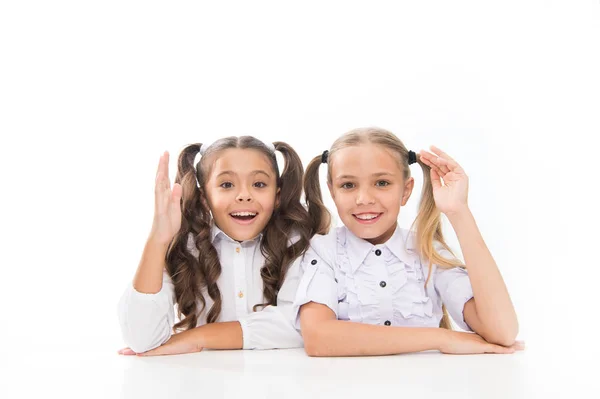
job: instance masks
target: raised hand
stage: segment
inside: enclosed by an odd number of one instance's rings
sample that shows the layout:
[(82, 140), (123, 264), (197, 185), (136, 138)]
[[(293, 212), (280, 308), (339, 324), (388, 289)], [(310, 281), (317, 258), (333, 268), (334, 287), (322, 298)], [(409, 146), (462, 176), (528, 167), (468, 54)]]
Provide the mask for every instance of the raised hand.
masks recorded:
[(420, 160), (431, 168), (430, 174), (433, 188), (434, 199), (437, 207), (440, 211), (446, 215), (460, 213), (468, 208), (468, 177), (458, 163), (446, 153), (434, 146), (429, 147), (432, 152), (420, 151)]
[(524, 342), (520, 341), (515, 342), (512, 346), (508, 347), (489, 343), (477, 334), (473, 333), (453, 331), (448, 331), (447, 339), (444, 342), (439, 349), (442, 353), (451, 354), (481, 354), (485, 353), (504, 354), (510, 354), (525, 348)]
[(177, 183), (173, 184), (173, 188), (171, 189), (168, 170), (169, 157), (169, 153), (165, 152), (160, 158), (155, 183), (155, 211), (151, 234), (151, 238), (157, 242), (164, 245), (168, 245), (180, 228), (181, 224), (181, 211), (180, 202), (182, 195), (182, 189), (181, 185)]

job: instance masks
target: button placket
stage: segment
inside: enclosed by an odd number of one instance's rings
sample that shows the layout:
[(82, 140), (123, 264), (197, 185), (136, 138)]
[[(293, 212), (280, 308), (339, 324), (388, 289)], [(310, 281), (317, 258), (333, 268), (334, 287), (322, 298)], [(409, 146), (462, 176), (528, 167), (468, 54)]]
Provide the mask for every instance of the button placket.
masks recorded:
[(245, 251), (243, 251), (240, 244), (236, 244), (234, 251), (234, 267), (235, 279), (236, 311), (238, 318), (248, 314), (247, 306), (246, 283), (246, 272)]
[(384, 252), (378, 248), (373, 251), (375, 256), (374, 261), (377, 265), (377, 275), (378, 279), (376, 283), (377, 285), (376, 289), (379, 300), (379, 312), (380, 322), (387, 326), (391, 325), (391, 320), (393, 317), (393, 304), (392, 291), (387, 287), (388, 283), (389, 275), (386, 258), (390, 254), (388, 253), (383, 257)]

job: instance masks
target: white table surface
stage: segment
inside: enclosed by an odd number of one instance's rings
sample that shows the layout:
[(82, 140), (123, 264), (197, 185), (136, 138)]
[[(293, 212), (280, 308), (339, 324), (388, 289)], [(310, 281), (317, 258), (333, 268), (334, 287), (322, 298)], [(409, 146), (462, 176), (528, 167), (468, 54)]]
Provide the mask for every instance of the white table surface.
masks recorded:
[(1, 399), (46, 396), (66, 398), (183, 398), (366, 398), (390, 397), (439, 398), (496, 398), (569, 397), (600, 397), (596, 388), (597, 351), (549, 351), (545, 348), (533, 348), (514, 355), (482, 355), (454, 356), (431, 352), (393, 356), (350, 358), (309, 358), (302, 349), (261, 351), (207, 351), (193, 354), (147, 358), (119, 356), (110, 348), (98, 348), (85, 351), (82, 347), (50, 346), (11, 346), (9, 342), (0, 352), (1, 375), (0, 394)]

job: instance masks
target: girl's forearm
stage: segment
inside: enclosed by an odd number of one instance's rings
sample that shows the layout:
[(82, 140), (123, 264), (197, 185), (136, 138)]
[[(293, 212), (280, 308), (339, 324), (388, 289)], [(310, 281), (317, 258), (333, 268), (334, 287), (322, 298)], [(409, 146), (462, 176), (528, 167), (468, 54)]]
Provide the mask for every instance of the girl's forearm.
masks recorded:
[(310, 356), (353, 356), (386, 355), (415, 352), (430, 350), (439, 350), (447, 330), (436, 328), (392, 327), (335, 320), (323, 320), (316, 325), (302, 329), (306, 353)]
[(155, 241), (151, 238), (149, 238), (146, 243), (144, 250), (133, 281), (133, 285), (137, 292), (152, 294), (158, 293), (162, 289), (163, 270), (165, 266), (165, 256), (167, 251), (168, 245), (162, 244)]
[(206, 324), (191, 330), (192, 334), (190, 338), (192, 340), (201, 348), (214, 349), (221, 349), (225, 350), (230, 349), (243, 349), (243, 340), (242, 329), (240, 323), (236, 321), (232, 322), (223, 322)]
[(448, 217), (457, 235), (465, 261), (474, 295), (474, 300), (477, 317), (481, 324), (480, 331), (475, 331), (489, 342), (510, 346), (514, 341), (518, 332), (518, 323), (516, 313), (506, 286), (498, 268), (492, 256), (485, 243), (472, 214), (468, 208), (461, 212)]

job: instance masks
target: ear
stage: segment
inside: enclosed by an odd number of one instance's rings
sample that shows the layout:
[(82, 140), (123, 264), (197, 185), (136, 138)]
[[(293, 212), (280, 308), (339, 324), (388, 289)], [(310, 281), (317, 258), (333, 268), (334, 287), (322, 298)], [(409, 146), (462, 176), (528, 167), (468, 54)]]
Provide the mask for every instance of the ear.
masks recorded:
[(408, 200), (409, 199), (414, 187), (414, 178), (410, 177), (405, 183), (402, 198), (401, 206), (405, 206)]
[(275, 200), (275, 208), (278, 208), (280, 204), (280, 196), (281, 188), (277, 188)]

